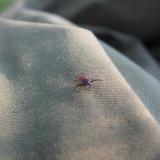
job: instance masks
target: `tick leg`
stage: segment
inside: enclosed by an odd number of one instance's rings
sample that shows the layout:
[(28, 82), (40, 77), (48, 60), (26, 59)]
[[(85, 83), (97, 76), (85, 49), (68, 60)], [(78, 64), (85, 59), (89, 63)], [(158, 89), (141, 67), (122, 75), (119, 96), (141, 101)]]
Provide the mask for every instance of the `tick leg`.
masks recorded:
[(83, 86), (83, 84), (82, 83), (78, 83), (77, 86)]
[(102, 79), (94, 79), (91, 81), (102, 81)]

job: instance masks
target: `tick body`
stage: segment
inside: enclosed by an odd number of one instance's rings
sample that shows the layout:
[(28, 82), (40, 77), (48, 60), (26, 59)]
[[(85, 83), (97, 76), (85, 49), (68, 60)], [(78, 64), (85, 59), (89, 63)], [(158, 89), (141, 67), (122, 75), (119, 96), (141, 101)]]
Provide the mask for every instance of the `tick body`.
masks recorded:
[(77, 80), (76, 78), (77, 84), (77, 86), (91, 86), (93, 83), (93, 81), (103, 81), (100, 79), (93, 79), (93, 78), (89, 76), (84, 74), (85, 73), (81, 73), (79, 77), (78, 78)]

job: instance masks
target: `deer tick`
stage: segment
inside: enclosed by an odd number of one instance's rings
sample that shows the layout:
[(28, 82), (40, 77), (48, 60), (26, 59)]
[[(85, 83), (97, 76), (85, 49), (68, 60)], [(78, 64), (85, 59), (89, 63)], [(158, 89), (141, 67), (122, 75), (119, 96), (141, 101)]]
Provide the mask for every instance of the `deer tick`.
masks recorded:
[(78, 76), (79, 77), (74, 80), (75, 81), (77, 82), (77, 86), (91, 86), (92, 85), (94, 81), (103, 81), (100, 79), (95, 79), (90, 76), (83, 73), (82, 73)]

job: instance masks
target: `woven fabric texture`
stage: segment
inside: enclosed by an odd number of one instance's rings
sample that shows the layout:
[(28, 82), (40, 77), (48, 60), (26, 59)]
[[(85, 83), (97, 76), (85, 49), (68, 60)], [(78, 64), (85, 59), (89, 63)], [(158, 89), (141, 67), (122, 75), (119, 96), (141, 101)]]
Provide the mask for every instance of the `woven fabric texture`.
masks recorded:
[[(10, 10), (3, 13), (0, 19), (0, 160), (105, 160), (156, 160), (160, 159), (160, 117), (159, 113), (160, 109), (160, 84), (158, 78), (148, 72), (143, 66), (138, 65), (130, 59), (109, 45), (99, 40), (91, 31), (81, 28), (69, 21), (59, 16), (41, 11), (37, 11), (27, 8), (28, 4), (37, 5), (36, 1), (26, 3), (19, 3)], [(77, 87), (73, 78), (83, 72), (103, 81), (94, 82), (92, 86)], [(44, 4), (39, 5), (37, 8), (41, 8)]]

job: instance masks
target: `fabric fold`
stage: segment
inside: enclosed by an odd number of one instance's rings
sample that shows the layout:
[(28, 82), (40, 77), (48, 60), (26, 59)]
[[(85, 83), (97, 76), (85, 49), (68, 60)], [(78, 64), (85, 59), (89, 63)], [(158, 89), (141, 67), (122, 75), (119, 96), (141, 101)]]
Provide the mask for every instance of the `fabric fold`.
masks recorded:
[[(0, 92), (1, 101), (0, 102), (0, 159), (48, 159), (61, 160), (90, 159), (94, 160), (101, 159), (140, 159), (144, 160), (155, 159), (159, 157), (160, 139), (160, 132), (159, 125), (127, 82), (120, 73), (109, 57), (107, 51), (105, 52), (101, 45), (96, 38), (90, 31), (76, 27), (33, 23), (34, 22), (23, 22), (11, 20), (1, 20), (0, 25), (0, 35), (4, 38), (0, 38), (0, 87), (3, 92)], [(102, 79), (102, 82), (96, 82), (90, 87), (77, 87), (73, 80), (75, 76), (83, 72), (93, 77)]]

